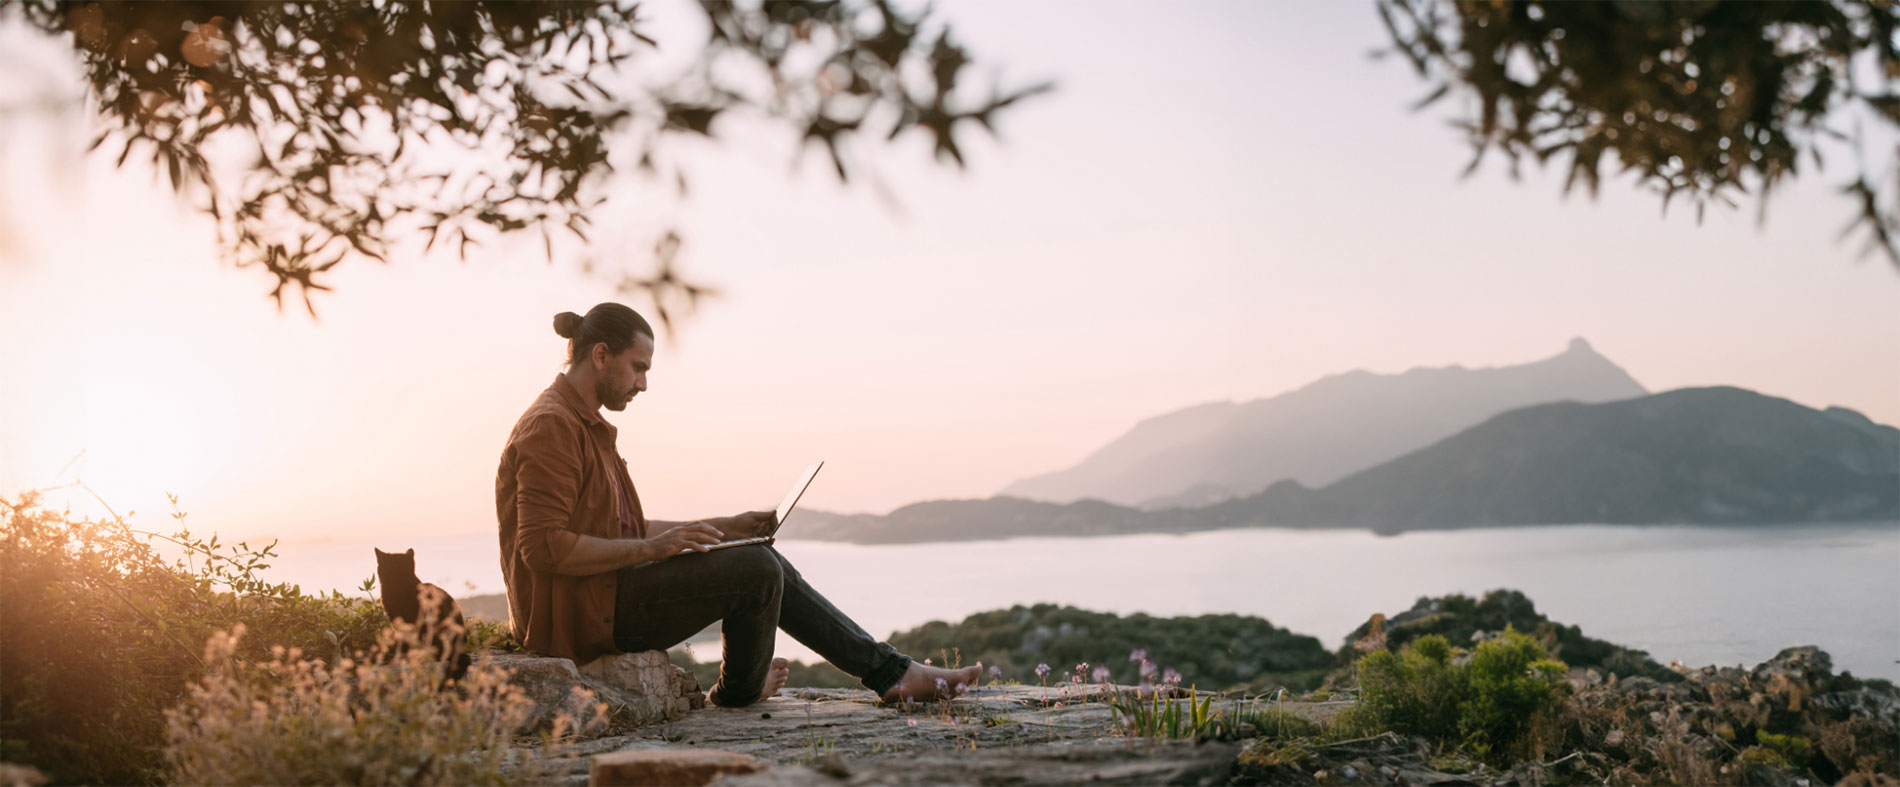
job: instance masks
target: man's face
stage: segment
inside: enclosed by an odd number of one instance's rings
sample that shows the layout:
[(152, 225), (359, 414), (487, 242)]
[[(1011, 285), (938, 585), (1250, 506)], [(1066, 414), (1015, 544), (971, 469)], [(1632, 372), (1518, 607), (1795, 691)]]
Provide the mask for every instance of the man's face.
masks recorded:
[(596, 345), (597, 373), (596, 396), (601, 405), (610, 410), (622, 412), (634, 396), (647, 389), (646, 375), (650, 368), (654, 350), (653, 338), (644, 334), (636, 334), (634, 343), (618, 355), (608, 353), (604, 345)]

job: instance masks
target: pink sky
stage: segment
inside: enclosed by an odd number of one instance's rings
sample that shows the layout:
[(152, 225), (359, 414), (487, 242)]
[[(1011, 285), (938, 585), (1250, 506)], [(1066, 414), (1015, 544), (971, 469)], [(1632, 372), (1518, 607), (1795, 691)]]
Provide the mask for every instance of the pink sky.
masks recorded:
[[(1270, 396), (1344, 370), (1515, 364), (1555, 354), (1580, 335), (1652, 390), (1725, 383), (1900, 424), (1900, 275), (1834, 240), (1849, 207), (1833, 193), (1850, 155), (1782, 192), (1759, 229), (1752, 211), (1658, 214), (1656, 199), (1618, 180), (1599, 200), (1561, 199), (1555, 172), (1511, 182), (1499, 165), (1459, 182), (1469, 151), (1438, 116), (1405, 111), (1425, 89), (1402, 64), (1366, 59), (1383, 35), (1369, 4), (1094, 4), (1076, 25), (1051, 33), (1075, 4), (940, 3), (977, 55), (1013, 82), (1055, 77), (1061, 90), (1006, 117), (1001, 145), (971, 134), (968, 172), (931, 167), (921, 138), (877, 151), (904, 211), (892, 212), (869, 190), (832, 184), (815, 157), (794, 174), (787, 140), (742, 135), (696, 155), (694, 196), (682, 204), (630, 185), (597, 217), (608, 230), (593, 254), (638, 263), (656, 219), (676, 217), (687, 227), (686, 270), (726, 290), (661, 342), (648, 391), (613, 419), (650, 515), (678, 519), (769, 507), (807, 461), (828, 460), (806, 503), (820, 509), (879, 512), (925, 498), (988, 496), (1014, 479), (1070, 465), (1143, 418), (1200, 402)], [(298, 539), (492, 530), (494, 465), (515, 417), (561, 368), (551, 315), (615, 298), (609, 281), (577, 271), (583, 250), (569, 242), (550, 268), (534, 238), (472, 254), (346, 265), (318, 304), (323, 320), (272, 307), (264, 274), (222, 263), (209, 226), (138, 167), (82, 155), (89, 118), (0, 127), (0, 317), (6, 369), (0, 395), (0, 494), (80, 480), (153, 525), (174, 491), (201, 529)], [(11, 27), (0, 32), (10, 100), (40, 92), (69, 96), (80, 82), (55, 47)], [(1868, 147), (1892, 152), (1891, 133)]]

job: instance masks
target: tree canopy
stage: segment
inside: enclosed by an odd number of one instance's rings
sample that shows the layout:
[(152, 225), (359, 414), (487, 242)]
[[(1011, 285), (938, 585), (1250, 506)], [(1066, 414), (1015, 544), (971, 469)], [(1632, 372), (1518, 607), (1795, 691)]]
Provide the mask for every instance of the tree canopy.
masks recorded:
[[(961, 166), (957, 129), (972, 124), (991, 129), (996, 113), (1050, 86), (968, 85), (972, 58), (948, 26), (884, 0), (702, 0), (697, 5), (709, 36), (690, 64), (658, 78), (642, 69), (658, 55), (639, 4), (620, 0), (468, 0), (464, 2), (183, 0), (169, 3), (24, 1), (24, 19), (71, 42), (82, 62), (105, 127), (92, 146), (113, 145), (119, 164), (146, 155), (177, 191), (215, 217), (223, 245), (239, 266), (260, 266), (276, 278), (272, 296), (300, 295), (314, 316), (309, 291), (326, 289), (323, 275), (350, 258), (386, 259), (399, 233), (420, 232), (463, 253), (486, 238), (523, 230), (540, 232), (551, 261), (556, 231), (586, 239), (605, 177), (623, 166), (685, 194), (689, 174), (666, 156), (669, 139), (715, 136), (727, 114), (759, 116), (823, 151), (841, 181), (856, 175), (854, 145), (892, 140), (912, 130), (931, 136), (937, 159)], [(621, 287), (651, 290), (663, 322), (670, 292), (696, 299), (707, 290), (677, 276), (672, 263), (682, 239), (666, 228), (656, 248), (658, 272), (621, 281)]]
[[(1890, 133), (1900, 122), (1900, 5), (1888, 0), (1657, 0), (1653, 2), (1538, 2), (1526, 0), (1378, 0), (1378, 9), (1398, 53), (1434, 86), (1421, 107), (1454, 92), (1475, 96), (1476, 116), (1459, 121), (1474, 149), (1471, 172), (1493, 148), (1508, 157), (1514, 176), (1522, 159), (1568, 162), (1565, 192), (1581, 183), (1594, 197), (1608, 153), (1660, 194), (1664, 210), (1679, 196), (1691, 201), (1700, 216), (1709, 201), (1735, 207), (1734, 195), (1756, 193), (1765, 213), (1766, 197), (1801, 170), (1804, 161), (1821, 165), (1820, 141), (1831, 136), (1864, 146), (1860, 130), (1835, 128), (1857, 107)], [(1900, 269), (1900, 193), (1900, 152), (1883, 178), (1860, 161), (1855, 178), (1841, 187), (1856, 214), (1846, 230), (1865, 232), (1866, 252), (1882, 251)]]

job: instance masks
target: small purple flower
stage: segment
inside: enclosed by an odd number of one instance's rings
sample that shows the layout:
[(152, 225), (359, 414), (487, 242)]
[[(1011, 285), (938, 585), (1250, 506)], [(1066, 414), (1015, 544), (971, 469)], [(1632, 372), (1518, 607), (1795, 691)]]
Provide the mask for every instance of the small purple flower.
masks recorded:
[(1172, 667), (1165, 669), (1162, 676), (1162, 681), (1167, 684), (1173, 686), (1177, 686), (1183, 679), (1182, 675)]
[(1110, 670), (1105, 665), (1095, 667), (1093, 674), (1094, 681), (1098, 683), (1107, 683), (1110, 678)]
[(917, 723), (915, 717), (911, 717), (907, 719), (907, 726), (915, 728)]
[(1086, 673), (1089, 667), (1089, 662), (1081, 662), (1076, 665), (1074, 671), (1078, 674), (1082, 674)]
[(991, 665), (988, 669), (988, 673), (992, 679), (1000, 679), (1002, 675), (1002, 672), (999, 666), (995, 665)]
[(1051, 670), (1048, 664), (1044, 663), (1039, 663), (1035, 671), (1039, 679), (1045, 679)]
[(922, 662), (927, 666), (932, 665), (932, 659), (927, 658)]
[(1083, 684), (1084, 680), (1082, 675), (1078, 673), (1072, 676), (1071, 677), (1071, 682), (1077, 685)]
[(947, 692), (948, 688), (948, 682), (943, 678), (937, 678), (935, 682), (937, 690), (940, 694)]
[(1157, 671), (1155, 664), (1151, 661), (1147, 660), (1143, 660), (1140, 665), (1139, 670), (1140, 676), (1144, 679), (1150, 679), (1156, 675)]
[(1147, 660), (1148, 656), (1144, 648), (1137, 648), (1130, 652), (1129, 661), (1134, 662), (1141, 662)]

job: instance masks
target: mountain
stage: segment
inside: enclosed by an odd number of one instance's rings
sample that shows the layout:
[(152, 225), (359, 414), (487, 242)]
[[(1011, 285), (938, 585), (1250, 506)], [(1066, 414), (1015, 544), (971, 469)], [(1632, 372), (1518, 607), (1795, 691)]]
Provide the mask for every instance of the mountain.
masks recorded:
[(1205, 504), (1254, 493), (1278, 479), (1293, 479), (1309, 486), (1320, 486), (1427, 445), (1512, 408), (1555, 401), (1599, 402), (1643, 396), (1647, 390), (1579, 337), (1557, 356), (1521, 365), (1485, 369), (1417, 368), (1401, 374), (1381, 375), (1361, 370), (1330, 376), (1288, 393), (1245, 403), (1209, 403), (1150, 418), (1070, 468), (1017, 481), (1002, 490), (999, 495), (1060, 502), (1089, 498), (1153, 509)]
[(1682, 389), (1637, 399), (1599, 404), (1556, 403), (1513, 410), (1433, 445), (1313, 491), (1284, 483), (1245, 501), (1231, 501), (1233, 515), (1317, 525), (1360, 526), (1390, 533), (1410, 529), (1521, 524), (1782, 523), (1824, 520), (1888, 520), (1900, 518), (1900, 431), (1843, 408), (1819, 410), (1734, 387)]
[(1514, 409), (1425, 447), (1316, 489), (1287, 478), (1257, 494), (1208, 506), (1151, 511), (1095, 500), (1061, 504), (1007, 497), (921, 502), (883, 516), (804, 513), (793, 530), (798, 538), (876, 543), (975, 540), (1028, 536), (1078, 536), (1178, 532), (1256, 526), (1366, 528), (1382, 533), (1481, 526), (1561, 524), (1733, 524), (1900, 520), (1900, 431), (1843, 408), (1818, 410), (1737, 387), (1681, 389), (1634, 399), (1593, 404), (1561, 402)]

